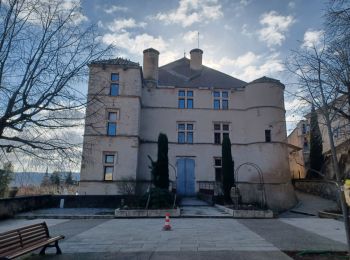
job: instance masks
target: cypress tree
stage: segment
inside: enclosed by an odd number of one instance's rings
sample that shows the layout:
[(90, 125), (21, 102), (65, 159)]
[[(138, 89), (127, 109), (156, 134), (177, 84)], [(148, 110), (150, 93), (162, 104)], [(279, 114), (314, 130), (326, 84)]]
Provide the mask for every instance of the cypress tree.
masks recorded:
[(158, 157), (157, 159), (158, 183), (157, 187), (164, 189), (168, 189), (169, 187), (169, 179), (168, 158), (168, 139), (166, 135), (162, 133), (160, 133), (158, 139)]
[(222, 144), (222, 164), (223, 182), (223, 186), (224, 198), (226, 202), (231, 202), (230, 193), (231, 188), (234, 184), (234, 163), (232, 159), (231, 147), (231, 143), (229, 138), (228, 136), (224, 136)]
[(308, 171), (307, 178), (311, 179), (314, 178), (320, 178), (320, 175), (313, 171), (312, 170), (319, 171), (321, 170), (324, 162), (324, 158), (322, 153), (323, 151), (322, 138), (318, 122), (318, 117), (314, 107), (314, 105), (312, 105), (311, 113), (310, 118), (310, 155), (309, 159), (310, 165), (310, 170)]

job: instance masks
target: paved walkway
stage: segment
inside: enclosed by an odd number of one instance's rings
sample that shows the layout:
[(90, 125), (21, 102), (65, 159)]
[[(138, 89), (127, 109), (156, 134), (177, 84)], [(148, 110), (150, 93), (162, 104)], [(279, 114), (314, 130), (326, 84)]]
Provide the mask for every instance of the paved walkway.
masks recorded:
[(298, 197), (299, 202), (295, 207), (288, 211), (280, 215), (279, 217), (301, 217), (305, 218), (307, 216), (318, 216), (318, 211), (328, 209), (337, 209), (337, 205), (335, 201), (329, 200), (313, 195), (296, 191), (297, 199)]
[[(47, 221), (51, 235), (62, 234), (67, 237), (60, 243), (63, 252), (62, 256), (51, 255), (43, 256), (34, 255), (25, 259), (70, 259), (74, 260), (83, 259), (150, 259), (247, 259), (251, 260), (260, 259), (292, 259), (282, 252), (285, 251), (302, 251), (306, 250), (331, 251), (346, 251), (346, 243), (344, 227), (342, 222), (331, 219), (321, 219), (314, 216), (318, 210), (335, 206), (333, 202), (309, 195), (298, 193), (300, 203), (292, 211), (284, 213), (280, 219), (256, 219), (208, 218), (171, 218), (172, 231), (162, 231), (164, 219), (44, 219), (27, 220), (21, 219), (0, 221), (0, 232), (35, 223)], [(224, 213), (195, 200), (188, 199), (183, 201), (182, 208), (184, 213), (190, 215), (194, 212), (199, 217), (205, 214), (217, 216)], [(309, 215), (292, 213), (297, 211), (309, 213)], [(55, 252), (51, 248), (49, 252)]]
[[(224, 259), (291, 259), (281, 251), (323, 250), (340, 251), (346, 251), (345, 234), (342, 222), (336, 220), (313, 218), (292, 218), (259, 220), (251, 219), (244, 220), (208, 218), (193, 218), (171, 219), (172, 231), (162, 231), (164, 219), (116, 219), (56, 220), (46, 220), (51, 234), (63, 234), (67, 238), (60, 242), (64, 255), (60, 257), (54, 256), (43, 257), (47, 259), (92, 259), (102, 259), (100, 253), (107, 259), (215, 259), (219, 258)], [(7, 220), (0, 222), (0, 232), (17, 227), (40, 222), (45, 220)]]

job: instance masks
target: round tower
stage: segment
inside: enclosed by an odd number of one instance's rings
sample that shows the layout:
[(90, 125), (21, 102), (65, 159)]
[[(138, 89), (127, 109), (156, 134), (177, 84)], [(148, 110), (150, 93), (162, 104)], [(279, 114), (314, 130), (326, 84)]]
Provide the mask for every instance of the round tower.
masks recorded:
[[(245, 153), (250, 155), (247, 161), (257, 166), (261, 171), (264, 184), (263, 188), (265, 191), (267, 204), (269, 208), (280, 210), (284, 210), (290, 208), (296, 204), (296, 197), (291, 182), (291, 177), (289, 169), (288, 149), (286, 127), (284, 100), (284, 90), (285, 86), (278, 80), (266, 77), (263, 77), (253, 81), (245, 86), (246, 116), (245, 120), (246, 138), (247, 147)], [(241, 168), (239, 175), (239, 181), (254, 183), (259, 183), (261, 180), (255, 170), (247, 166)], [(253, 193), (251, 187), (241, 185), (242, 192), (246, 194), (246, 202), (251, 202), (260, 200), (261, 196), (258, 185)]]

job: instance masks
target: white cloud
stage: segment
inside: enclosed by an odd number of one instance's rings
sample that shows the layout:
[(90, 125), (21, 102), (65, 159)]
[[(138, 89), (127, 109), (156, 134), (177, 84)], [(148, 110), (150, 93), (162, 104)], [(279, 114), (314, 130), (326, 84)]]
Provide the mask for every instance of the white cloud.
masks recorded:
[(233, 29), (232, 26), (231, 26), (227, 24), (225, 24), (224, 27), (225, 30), (229, 30), (229, 31)]
[(223, 16), (221, 9), (222, 6), (219, 4), (217, 0), (180, 0), (178, 8), (165, 13), (159, 13), (153, 18), (163, 22), (166, 24), (180, 24), (184, 27), (187, 27), (195, 23), (203, 22), (207, 22), (210, 20), (217, 20)]
[(242, 68), (254, 63), (261, 57), (257, 55), (250, 51), (242, 55), (235, 59), (230, 59), (226, 57), (223, 57), (219, 62), (220, 65), (223, 66), (229, 65), (230, 66), (234, 66), (238, 68)]
[(295, 8), (296, 4), (296, 3), (292, 1), (288, 3), (288, 8), (293, 9)]
[(249, 37), (253, 36), (253, 33), (248, 30), (248, 26), (247, 24), (243, 24), (241, 29), (241, 33), (246, 36)]
[(116, 19), (112, 21), (114, 22), (109, 23), (106, 25), (107, 29), (111, 31), (112, 32), (118, 32), (122, 30), (124, 30), (128, 28), (145, 27), (147, 24), (144, 22), (137, 23), (133, 18), (128, 18), (130, 19), (122, 19), (120, 20)]
[(274, 77), (279, 77), (281, 71), (284, 71), (284, 67), (282, 58), (280, 58), (280, 53), (276, 52), (268, 55), (262, 54), (257, 54), (250, 51), (246, 53), (237, 57), (238, 58), (222, 57), (219, 61), (214, 58), (207, 58), (204, 60), (204, 64), (215, 69), (223, 71), (230, 71), (233, 73), (229, 73), (234, 77), (237, 77), (245, 81), (249, 82), (255, 79), (259, 78), (263, 76)]
[(305, 32), (303, 41), (302, 46), (302, 47), (309, 48), (320, 45), (322, 37), (323, 37), (324, 33), (324, 31), (322, 30), (313, 30), (309, 29)]
[(291, 98), (293, 99), (289, 99), (285, 100), (285, 109), (288, 110), (298, 110), (302, 108), (308, 107), (309, 105), (310, 104), (303, 100), (301, 100), (298, 98)]
[(112, 14), (118, 12), (127, 12), (128, 10), (128, 8), (123, 6), (111, 5), (113, 6), (109, 6), (104, 9), (104, 12), (108, 14)]
[[(183, 36), (183, 39), (186, 43), (191, 44), (196, 43), (198, 39), (198, 31), (190, 31), (186, 32)], [(200, 33), (199, 35), (199, 39), (203, 39), (203, 37)]]
[(108, 33), (103, 35), (102, 39), (103, 43), (115, 45), (116, 47), (126, 51), (130, 57), (130, 54), (140, 56), (142, 55), (143, 50), (147, 49), (152, 47), (160, 52), (160, 62), (159, 60), (160, 65), (173, 61), (177, 58), (179, 52), (169, 51), (169, 44), (161, 36), (155, 37), (146, 33), (141, 34), (137, 35), (133, 35), (129, 32), (121, 32), (117, 34), (113, 33)]
[(263, 60), (260, 59), (260, 64), (258, 65), (250, 65), (245, 67), (242, 74), (240, 74), (242, 79), (249, 81), (256, 79), (263, 76), (268, 76), (272, 77), (280, 72), (284, 70), (283, 60), (279, 57), (279, 53), (274, 53), (271, 55), (263, 58)]
[(285, 39), (285, 33), (288, 32), (290, 26), (295, 22), (294, 17), (290, 15), (286, 16), (279, 15), (276, 11), (271, 11), (268, 13), (264, 13), (261, 17), (260, 22), (264, 27), (258, 31), (259, 36), (259, 40), (267, 43), (268, 47), (272, 47), (272, 46), (276, 45), (280, 46)]
[(250, 4), (251, 1), (249, 0), (240, 0), (239, 6), (240, 5), (244, 7)]

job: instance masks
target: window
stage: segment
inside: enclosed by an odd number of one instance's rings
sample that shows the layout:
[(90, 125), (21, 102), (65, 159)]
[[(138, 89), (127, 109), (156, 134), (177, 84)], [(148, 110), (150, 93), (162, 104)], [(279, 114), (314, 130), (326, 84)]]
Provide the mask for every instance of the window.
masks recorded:
[(111, 73), (111, 79), (110, 90), (109, 95), (112, 96), (118, 96), (119, 94), (119, 74), (117, 73)]
[(265, 130), (265, 142), (271, 142), (271, 130)]
[(111, 81), (114, 82), (119, 81), (119, 73), (112, 73), (111, 76)]
[(107, 133), (107, 135), (110, 136), (116, 136), (117, 128), (117, 112), (108, 112)]
[(214, 163), (215, 177), (215, 181), (218, 182), (222, 182), (222, 158), (220, 157), (214, 157)]
[(113, 83), (112, 83), (110, 87), (110, 95), (113, 96), (118, 96), (119, 94), (119, 84)]
[(306, 125), (304, 122), (302, 125), (302, 134), (306, 134)]
[(185, 109), (185, 108), (190, 109), (194, 108), (193, 107), (193, 91), (185, 90), (179, 90), (178, 95), (178, 108)]
[(213, 94), (214, 99), (213, 103), (214, 109), (219, 110), (219, 109), (226, 110), (228, 109), (228, 91), (214, 91)]
[(225, 123), (214, 123), (214, 144), (221, 144), (223, 139), (225, 136), (229, 137), (229, 124)]
[(179, 123), (177, 124), (178, 134), (178, 143), (184, 143), (193, 144), (193, 129), (194, 131), (193, 123)]
[(111, 181), (113, 180), (113, 176), (115, 160), (115, 154), (113, 153), (104, 153), (104, 180), (107, 181)]
[(307, 137), (304, 137), (303, 145), (305, 149), (306, 148), (308, 147), (308, 142)]

